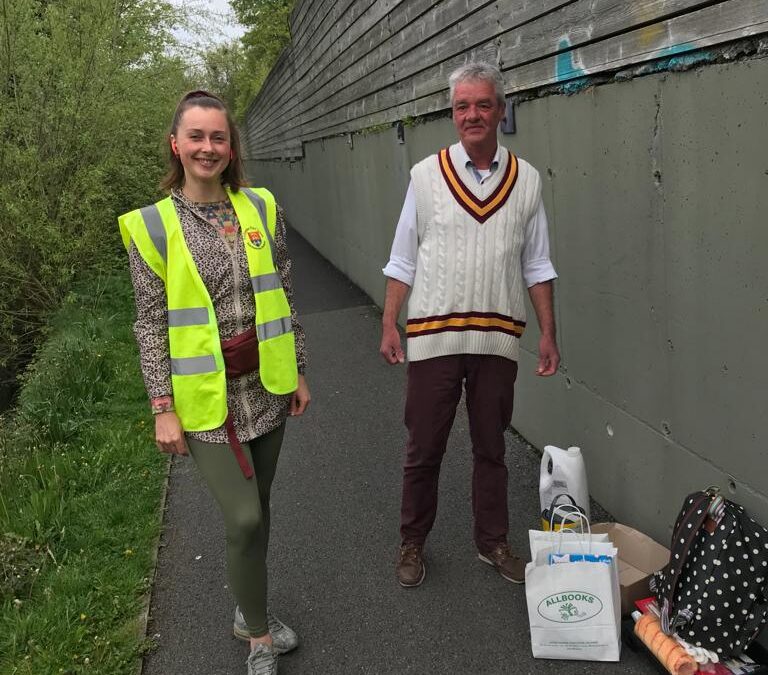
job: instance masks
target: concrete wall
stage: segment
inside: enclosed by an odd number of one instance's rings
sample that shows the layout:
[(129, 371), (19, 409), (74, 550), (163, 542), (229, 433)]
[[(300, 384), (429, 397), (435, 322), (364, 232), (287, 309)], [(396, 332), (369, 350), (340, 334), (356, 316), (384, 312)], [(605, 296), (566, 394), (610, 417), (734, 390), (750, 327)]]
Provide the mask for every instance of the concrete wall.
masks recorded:
[[(525, 334), (514, 425), (534, 444), (580, 445), (586, 454), (591, 493), (620, 520), (644, 529), (663, 543), (685, 493), (715, 483), (768, 525), (768, 368), (764, 352), (768, 331), (768, 152), (768, 57), (679, 72), (658, 74), (588, 89), (571, 96), (550, 96), (521, 103), (517, 110), (517, 134), (501, 139), (515, 152), (532, 162), (543, 175), (554, 262), (558, 271), (557, 314), (563, 365), (558, 376), (544, 381), (533, 376), (537, 334), (534, 320)], [(441, 119), (406, 128), (405, 144), (398, 144), (394, 129), (307, 143), (303, 161), (250, 163), (253, 182), (273, 188), (293, 224), (314, 246), (381, 304), (385, 284), (380, 270), (386, 261), (412, 163), (455, 139), (450, 119)]]

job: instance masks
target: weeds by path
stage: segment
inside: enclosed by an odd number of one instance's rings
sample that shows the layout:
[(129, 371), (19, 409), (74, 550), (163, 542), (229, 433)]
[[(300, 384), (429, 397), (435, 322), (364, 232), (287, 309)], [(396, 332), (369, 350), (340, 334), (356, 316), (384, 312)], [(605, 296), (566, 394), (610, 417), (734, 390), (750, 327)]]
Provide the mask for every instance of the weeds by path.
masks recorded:
[(158, 509), (167, 460), (154, 448), (131, 326), (134, 314), (128, 275), (95, 278), (73, 291), (55, 320), (49, 338), (28, 372), (14, 416), (0, 420), (0, 674), (5, 675), (46, 675), (84, 673), (115, 675), (133, 673), (142, 646), (137, 627), (152, 565), (154, 542), (159, 530)]

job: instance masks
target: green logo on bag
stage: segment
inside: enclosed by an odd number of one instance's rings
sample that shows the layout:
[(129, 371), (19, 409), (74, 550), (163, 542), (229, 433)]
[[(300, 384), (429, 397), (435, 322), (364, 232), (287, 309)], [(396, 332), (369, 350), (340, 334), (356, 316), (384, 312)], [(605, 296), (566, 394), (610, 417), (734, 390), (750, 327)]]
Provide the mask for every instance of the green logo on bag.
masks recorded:
[(603, 610), (603, 604), (599, 597), (587, 592), (575, 591), (570, 591), (547, 596), (539, 603), (538, 612), (542, 617), (550, 621), (560, 623), (575, 623), (588, 620), (598, 615)]

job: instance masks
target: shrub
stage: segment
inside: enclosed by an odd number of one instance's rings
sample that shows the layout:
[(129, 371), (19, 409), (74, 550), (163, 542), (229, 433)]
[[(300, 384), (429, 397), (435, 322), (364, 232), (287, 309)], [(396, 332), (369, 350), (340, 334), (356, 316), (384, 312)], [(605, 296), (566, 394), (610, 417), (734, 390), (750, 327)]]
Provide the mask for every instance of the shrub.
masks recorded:
[(60, 304), (77, 275), (94, 267), (108, 268), (125, 264), (115, 220), (118, 214), (154, 199), (161, 166), (161, 139), (174, 104), (187, 82), (182, 61), (168, 56), (173, 41), (171, 29), (178, 18), (169, 4), (155, 0), (119, 4), (109, 0), (59, 0), (55, 2), (8, 0), (0, 4), (0, 164), (0, 350), (0, 373), (10, 380), (35, 351), (48, 317)]

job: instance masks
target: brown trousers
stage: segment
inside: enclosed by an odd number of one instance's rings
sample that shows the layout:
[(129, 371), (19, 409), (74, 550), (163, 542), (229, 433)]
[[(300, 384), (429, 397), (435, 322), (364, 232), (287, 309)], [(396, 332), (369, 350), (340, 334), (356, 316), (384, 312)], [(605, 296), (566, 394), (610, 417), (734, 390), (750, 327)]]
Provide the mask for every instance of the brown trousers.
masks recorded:
[(500, 543), (506, 542), (509, 524), (507, 497), (508, 472), (505, 462), (505, 434), (512, 417), (517, 363), (499, 356), (465, 354), (444, 356), (409, 363), (405, 420), (408, 436), (403, 467), (403, 483), (401, 509), (401, 538), (403, 543), (423, 544), (434, 523), (437, 509), (439, 471), (464, 382), (473, 456), (472, 503), (474, 521), (474, 539), (479, 551), (488, 552)]

